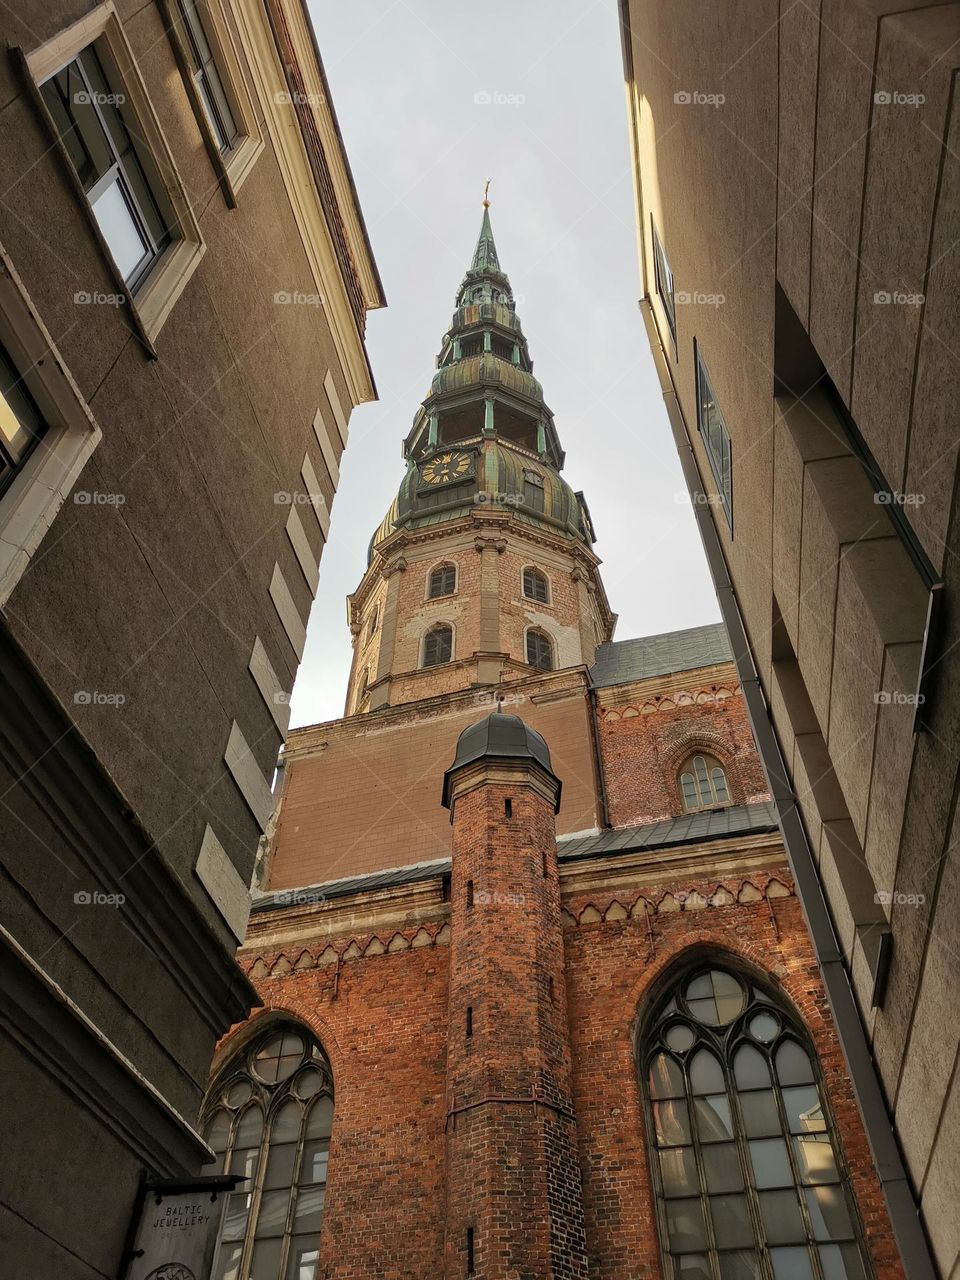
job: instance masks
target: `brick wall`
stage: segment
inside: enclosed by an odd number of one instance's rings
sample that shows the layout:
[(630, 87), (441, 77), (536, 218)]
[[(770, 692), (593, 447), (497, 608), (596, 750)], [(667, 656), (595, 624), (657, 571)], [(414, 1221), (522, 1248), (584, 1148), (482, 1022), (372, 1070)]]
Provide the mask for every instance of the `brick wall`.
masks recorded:
[(755, 748), (746, 709), (732, 665), (723, 666), (604, 689), (598, 694), (600, 737), (611, 825), (622, 826), (652, 822), (683, 812), (678, 780), (679, 767), (691, 753), (701, 750), (717, 757), (724, 766), (733, 803), (740, 804), (768, 798), (762, 767)]
[[(631, 898), (622, 884), (606, 893), (564, 890), (569, 873), (563, 869), (565, 995), (590, 1277), (594, 1280), (662, 1280), (633, 1035), (651, 994), (674, 964), (703, 952), (743, 965), (792, 1004), (813, 1040), (877, 1280), (902, 1278), (881, 1193), (799, 906), (778, 853), (772, 872), (751, 872), (749, 895), (743, 877), (729, 871), (738, 859), (731, 849), (722, 875), (637, 881), (634, 890), (660, 909), (624, 919), (615, 904)], [(320, 1274), (321, 1280), (360, 1280), (376, 1274), (412, 1280), (443, 1273), (446, 1155), (444, 1134), (448, 1025), (462, 1031), (462, 1010), (448, 1018), (449, 925), (445, 907), (438, 905), (434, 920), (400, 929), (317, 931), (314, 941), (299, 927), (296, 943), (262, 946), (251, 938), (241, 957), (269, 1009), (285, 1009), (311, 1026), (332, 1059), (336, 1104)], [(513, 922), (503, 911), (492, 935), (494, 943)], [(529, 999), (529, 991), (517, 991), (517, 1007)]]
[[(491, 694), (466, 692), (432, 706), (396, 708), (296, 731), (289, 736), (281, 804), (266, 888), (282, 889), (450, 856), (450, 815), (439, 805), (442, 771), (452, 762), (459, 732), (492, 710)], [(594, 828), (599, 820), (589, 714), (581, 671), (529, 678), (511, 688), (505, 709), (520, 715), (550, 742), (555, 770), (564, 783), (558, 830), (567, 834)]]

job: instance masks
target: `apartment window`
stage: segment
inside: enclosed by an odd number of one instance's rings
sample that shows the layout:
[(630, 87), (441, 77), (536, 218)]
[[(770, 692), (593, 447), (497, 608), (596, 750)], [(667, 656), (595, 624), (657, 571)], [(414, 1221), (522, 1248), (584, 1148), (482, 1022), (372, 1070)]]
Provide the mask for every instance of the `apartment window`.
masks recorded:
[(819, 1077), (818, 1063), (794, 1015), (761, 985), (723, 966), (688, 969), (661, 998), (658, 1011), (642, 1038), (642, 1067), (661, 1244), (669, 1275), (692, 1280), (864, 1280), (865, 1270), (857, 1238), (860, 1232)]
[[(147, 344), (155, 337), (199, 263), (204, 247), (198, 224), (133, 53), (112, 3), (101, 3), (49, 41), (27, 54), (26, 60), (52, 128), (79, 185), (87, 199), (91, 221), (98, 229), (118, 281), (126, 286), (124, 302)], [(89, 289), (100, 283), (91, 279)]]
[(422, 666), (429, 667), (449, 662), (452, 658), (453, 640), (452, 628), (446, 624), (439, 624), (426, 633), (424, 640)]
[(282, 1277), (311, 1280), (316, 1276), (334, 1106), (332, 1079), (328, 1062), (318, 1044), (298, 1025), (275, 1025), (232, 1059), (211, 1089), (205, 1109), (203, 1132), (216, 1157), (202, 1172), (240, 1174), (247, 1179), (228, 1198), (212, 1273), (213, 1280), (277, 1280)]
[(699, 348), (695, 344), (697, 407), (697, 420), (699, 429), (730, 528), (733, 522), (731, 440), (722, 414), (719, 408), (708, 373), (702, 359)]
[(549, 586), (547, 576), (539, 569), (529, 566), (523, 569), (522, 580), (523, 594), (526, 599), (545, 604), (549, 602)]
[(6, 348), (0, 342), (0, 494), (5, 492), (46, 431), (47, 425), (39, 408), (27, 385), (14, 365)]
[(433, 599), (440, 598), (454, 594), (456, 590), (456, 566), (450, 562), (436, 567), (430, 573), (428, 581), (428, 598)]
[(177, 0), (183, 22), (193, 66), (193, 77), (207, 120), (214, 135), (221, 154), (228, 152), (236, 143), (239, 133), (227, 95), (222, 75), (207, 37), (200, 9), (194, 0)]
[(679, 775), (681, 792), (685, 811), (692, 811), (726, 806), (730, 804), (730, 794), (725, 772), (719, 761), (711, 755), (697, 754), (684, 762)]
[(0, 245), (0, 606), (8, 599), (100, 439), (102, 434), (40, 317), (24, 289), (12, 260)]
[(125, 94), (109, 83), (96, 48), (90, 45), (41, 85), (41, 92), (79, 178), (100, 229), (124, 281), (134, 290), (155, 264), (171, 240), (169, 219), (162, 206), (123, 113)]
[(526, 641), (526, 659), (528, 664), (544, 671), (554, 670), (553, 647), (550, 637), (543, 631), (536, 629), (532, 629), (527, 632)]
[(651, 218), (652, 241), (656, 289), (661, 301), (668, 323), (671, 335), (675, 345), (677, 336), (675, 302), (674, 277), (658, 232)]

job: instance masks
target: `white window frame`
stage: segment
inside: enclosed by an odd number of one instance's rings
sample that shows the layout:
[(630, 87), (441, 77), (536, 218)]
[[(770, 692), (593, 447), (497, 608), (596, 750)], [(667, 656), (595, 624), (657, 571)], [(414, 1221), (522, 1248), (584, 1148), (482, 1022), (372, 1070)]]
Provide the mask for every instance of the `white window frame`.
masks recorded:
[[(522, 599), (532, 604), (552, 607), (552, 584), (550, 576), (542, 566), (531, 563), (527, 563), (520, 568), (520, 592)], [(532, 570), (542, 575), (546, 582), (547, 594), (547, 601), (541, 601), (525, 593), (524, 575), (527, 570)]]
[(185, 26), (179, 0), (162, 0), (161, 6), (181, 64), (192, 108), (214, 165), (227, 187), (225, 194), (229, 204), (236, 204), (236, 194), (265, 146), (248, 79), (241, 62), (236, 42), (221, 0), (194, 0), (237, 131), (237, 138), (226, 152), (221, 152), (215, 132), (207, 116), (194, 76), (193, 46)]
[[(197, 221), (132, 50), (112, 0), (106, 0), (88, 14), (26, 56), (27, 66), (38, 90), (51, 77), (76, 58), (86, 48), (94, 44), (110, 85), (117, 92), (123, 92), (139, 128), (139, 136), (153, 162), (149, 180), (160, 183), (153, 195), (164, 204), (173, 239), (135, 290), (130, 292), (99, 228), (96, 233), (129, 306), (134, 310), (148, 339), (153, 341), (203, 256), (205, 245)], [(51, 118), (50, 127), (62, 149), (59, 132)], [(72, 162), (64, 155), (63, 160), (73, 172)], [(97, 226), (90, 208), (91, 227)]]
[(17, 472), (0, 500), (0, 607), (8, 600), (90, 456), (102, 438), (102, 432), (23, 285), (5, 250), (0, 244), (0, 339), (44, 418), (47, 429)]

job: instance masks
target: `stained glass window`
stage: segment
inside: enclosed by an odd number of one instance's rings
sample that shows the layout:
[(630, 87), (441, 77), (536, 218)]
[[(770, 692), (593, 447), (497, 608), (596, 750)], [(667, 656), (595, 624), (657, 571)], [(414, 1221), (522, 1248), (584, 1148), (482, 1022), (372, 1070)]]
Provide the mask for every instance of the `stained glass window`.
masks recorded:
[(858, 1242), (859, 1229), (822, 1092), (817, 1065), (803, 1033), (787, 1009), (732, 970), (716, 965), (687, 970), (661, 999), (658, 1012), (644, 1039), (644, 1079), (666, 1280), (865, 1280), (868, 1273)]
[(241, 1174), (244, 1180), (228, 1198), (210, 1280), (315, 1280), (327, 1174), (327, 1166), (334, 1107), (330, 1068), (319, 1046), (299, 1026), (276, 1026), (240, 1050), (218, 1077), (209, 1094), (204, 1114), (203, 1133), (216, 1158), (203, 1169), (204, 1174)]

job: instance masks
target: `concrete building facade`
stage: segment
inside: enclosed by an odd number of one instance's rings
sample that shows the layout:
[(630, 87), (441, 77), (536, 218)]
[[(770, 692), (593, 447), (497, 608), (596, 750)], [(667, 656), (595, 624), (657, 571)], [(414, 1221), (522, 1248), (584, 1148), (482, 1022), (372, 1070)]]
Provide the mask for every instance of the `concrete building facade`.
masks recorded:
[(747, 719), (744, 693), (722, 625), (615, 642), (585, 504), (561, 476), (562, 451), (533, 373), (487, 214), (441, 350), (438, 375), (403, 450), (408, 463), (396, 503), (372, 540), (368, 571), (349, 603), (355, 655), (345, 718), (292, 731), (284, 752), (277, 810), (239, 963), (264, 1005), (219, 1044), (202, 1119), (218, 1172), (244, 1176), (226, 1207), (215, 1280), (576, 1277), (597, 1280), (900, 1280), (903, 1270)]
[(376, 395), (364, 347), (365, 313), (384, 302), (306, 9), (294, 0), (163, 0), (146, 4), (74, 1), (6, 9), (0, 88), (0, 377), (0, 687), (0, 849), (4, 1132), (0, 1200), (0, 1266), (9, 1277), (117, 1277), (125, 1266), (124, 1247), (142, 1173), (169, 1179), (195, 1174), (211, 1155), (195, 1126), (215, 1043), (258, 999), (232, 959), (245, 928), (255, 853), (272, 808), (271, 787), (353, 406)]
[(711, 5), (623, 0), (621, 12), (631, 142), (635, 165), (644, 319), (785, 841), (909, 1274), (956, 1276), (960, 1267), (960, 1110), (955, 818), (960, 748), (957, 714), (957, 434), (949, 409), (957, 388), (957, 156), (954, 102), (960, 6), (863, 0)]

